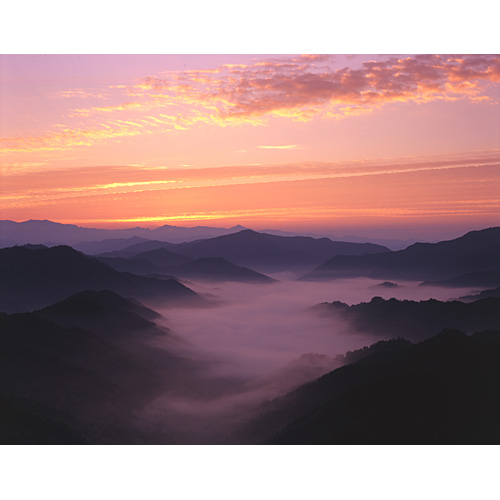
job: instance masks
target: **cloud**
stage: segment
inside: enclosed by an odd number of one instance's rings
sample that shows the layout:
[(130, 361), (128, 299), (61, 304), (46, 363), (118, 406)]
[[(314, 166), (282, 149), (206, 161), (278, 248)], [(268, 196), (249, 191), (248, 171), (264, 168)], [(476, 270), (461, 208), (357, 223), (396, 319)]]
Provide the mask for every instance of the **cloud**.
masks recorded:
[[(373, 111), (388, 104), (409, 102), (424, 103), (441, 100), (453, 101), (460, 100), (495, 102), (487, 93), (489, 85), (500, 82), (500, 55), (420, 55), (404, 57), (388, 56), (359, 63), (355, 68), (348, 67), (332, 69), (333, 56), (323, 55), (304, 55), (306, 56), (270, 58), (256, 61), (251, 64), (227, 64), (213, 69), (163, 72), (158, 75), (145, 77), (132, 85), (111, 85), (108, 90), (119, 91), (126, 99), (124, 103), (73, 109), (67, 118), (83, 121), (78, 124), (62, 124), (63, 132), (57, 127), (40, 136), (10, 137), (2, 139), (4, 153), (68, 149), (117, 137), (188, 129), (199, 126), (266, 125), (272, 117), (298, 121), (309, 121), (316, 117), (336, 119)], [(96, 93), (79, 90), (58, 92), (60, 97), (100, 97)], [(88, 119), (94, 119), (93, 125), (89, 126)], [(121, 120), (126, 112), (128, 120)]]
[(161, 77), (147, 77), (137, 86), (143, 90), (161, 94), (171, 94), (182, 100), (215, 110), (220, 120), (238, 117), (246, 119), (265, 116), (283, 116), (295, 119), (307, 119), (330, 112), (330, 116), (347, 114), (356, 108), (373, 109), (388, 103), (399, 102), (426, 102), (445, 99), (485, 99), (483, 92), (487, 83), (500, 81), (500, 57), (496, 55), (475, 55), (457, 56), (435, 55), (419, 55), (400, 58), (392, 57), (378, 61), (364, 61), (357, 70), (347, 67), (333, 70), (328, 67), (329, 57), (306, 57), (261, 61), (251, 65), (231, 66), (222, 66), (215, 71), (200, 71), (168, 72)]
[(280, 146), (257, 146), (257, 148), (264, 149), (297, 149), (300, 147), (296, 145), (282, 145)]
[(84, 99), (88, 98), (105, 99), (108, 97), (108, 94), (102, 92), (90, 90), (74, 89), (76, 90), (63, 90), (55, 92), (52, 95), (53, 98), (60, 99), (68, 99), (77, 98)]
[[(475, 182), (488, 183), (494, 191), (500, 163), (500, 150), (466, 154), (392, 159), (385, 161), (331, 162), (306, 162), (269, 165), (207, 168), (201, 170), (184, 163), (178, 169), (138, 166), (107, 166), (51, 170), (44, 169), (35, 175), (30, 168), (12, 168), (11, 175), (4, 175), (0, 203), (4, 210), (41, 207), (50, 205), (84, 203), (95, 208), (106, 198), (111, 202), (119, 197), (127, 207), (135, 206), (139, 212), (119, 215), (115, 222), (139, 222), (157, 220), (206, 220), (271, 216), (276, 219), (297, 218), (303, 215), (318, 217), (371, 214), (401, 216), (412, 216), (425, 214), (470, 213), (478, 209), (482, 213), (498, 213), (500, 199), (497, 193), (471, 193)], [(419, 185), (426, 185), (430, 175), (435, 173), (445, 177), (447, 173), (455, 177), (452, 198), (417, 195)], [(382, 202), (391, 190), (389, 186), (400, 182), (404, 186), (410, 175), (409, 190), (417, 190), (410, 196), (396, 192), (395, 209), (389, 209), (390, 203)], [(238, 211), (235, 206), (240, 206), (245, 199), (253, 199), (257, 189), (262, 200), (272, 200), (271, 205), (250, 204)], [(151, 201), (163, 198), (172, 203), (173, 213), (157, 212), (164, 202), (151, 205)], [(280, 206), (277, 200), (293, 200), (300, 185), (301, 200), (295, 210), (288, 202)], [(150, 205), (156, 207), (145, 218), (141, 210)], [(372, 190), (379, 193), (375, 202), (367, 196)], [(334, 183), (342, 188), (333, 196)], [(237, 193), (245, 190), (246, 195), (228, 195), (233, 191)], [(184, 208), (173, 210), (176, 203)], [(450, 200), (450, 206), (445, 206), (444, 200)], [(214, 207), (214, 199), (222, 205)], [(9, 170), (12, 165), (5, 165), (5, 171)], [(326, 206), (319, 203), (324, 198)], [(460, 188), (460, 181), (467, 189)], [(303, 205), (307, 200), (307, 210)]]

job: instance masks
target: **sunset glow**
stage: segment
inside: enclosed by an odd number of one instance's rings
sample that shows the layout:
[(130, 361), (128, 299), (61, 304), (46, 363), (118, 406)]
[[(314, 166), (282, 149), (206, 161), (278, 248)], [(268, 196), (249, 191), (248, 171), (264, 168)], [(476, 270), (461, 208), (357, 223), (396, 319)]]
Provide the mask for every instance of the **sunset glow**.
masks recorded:
[(43, 219), (99, 227), (124, 227), (133, 223), (152, 227), (167, 223), (190, 226), (243, 224), (253, 228), (316, 229), (405, 228), (407, 235), (428, 227), (437, 231), (441, 227), (471, 228), (498, 224), (500, 213), (500, 56), (494, 55), (332, 56), (328, 55), (246, 56), (19, 56), (2, 56), (2, 118), (0, 122), (2, 183), (0, 218), (12, 220)]

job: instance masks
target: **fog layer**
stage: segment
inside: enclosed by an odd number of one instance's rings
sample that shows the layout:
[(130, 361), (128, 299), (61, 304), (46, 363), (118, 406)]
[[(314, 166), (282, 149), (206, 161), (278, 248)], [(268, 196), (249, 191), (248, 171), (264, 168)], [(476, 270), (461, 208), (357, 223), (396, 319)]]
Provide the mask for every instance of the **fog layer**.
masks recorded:
[[(388, 288), (377, 286), (380, 282), (370, 279), (359, 278), (318, 283), (286, 281), (265, 285), (226, 283), (188, 283), (195, 291), (218, 298), (219, 305), (208, 308), (156, 308), (164, 317), (164, 324), (187, 342), (180, 354), (202, 361), (207, 368), (201, 390), (193, 394), (168, 393), (148, 407), (142, 418), (157, 429), (168, 429), (171, 442), (236, 442), (235, 429), (255, 414), (256, 409), (264, 400), (273, 398), (340, 366), (337, 355), (380, 341), (376, 336), (355, 332), (345, 321), (317, 314), (309, 309), (318, 303), (338, 300), (351, 304), (368, 301), (374, 296), (403, 299), (424, 300), (431, 298), (446, 300), (468, 293), (471, 289), (452, 289), (420, 286), (415, 282), (399, 282), (397, 287)], [(206, 394), (203, 388), (211, 388)]]

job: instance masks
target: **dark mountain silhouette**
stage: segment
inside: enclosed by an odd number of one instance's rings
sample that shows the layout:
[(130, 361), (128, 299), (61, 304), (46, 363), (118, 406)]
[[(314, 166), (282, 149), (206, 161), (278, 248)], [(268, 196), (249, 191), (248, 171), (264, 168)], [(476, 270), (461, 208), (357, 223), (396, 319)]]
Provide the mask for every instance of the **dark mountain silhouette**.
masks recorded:
[(310, 268), (330, 257), (340, 254), (353, 254), (360, 255), (365, 253), (390, 252), (386, 247), (367, 243), (334, 242), (326, 238), (315, 239), (310, 237), (286, 237), (256, 232), (251, 230), (244, 230), (237, 233), (213, 238), (181, 244), (169, 247), (173, 251), (194, 259), (209, 257), (222, 257), (237, 265), (248, 267), (264, 272), (269, 272)]
[(93, 258), (86, 256), (67, 246), (59, 246), (50, 248), (32, 249), (24, 247), (12, 247), (0, 250), (0, 310), (7, 312), (17, 312), (37, 309), (58, 301), (80, 291), (108, 289), (127, 297), (152, 300), (165, 303), (182, 302), (195, 305), (205, 302), (195, 292), (173, 279), (159, 279), (119, 272)]
[(450, 279), (439, 281), (425, 281), (420, 285), (427, 286), (456, 287), (482, 287), (487, 288), (500, 286), (500, 272), (490, 271), (486, 272), (465, 273)]
[(383, 289), (389, 289), (400, 288), (401, 285), (388, 281), (384, 281), (384, 282), (378, 284), (371, 287), (373, 289), (378, 289), (376, 288)]
[(8, 315), (0, 312), (0, 428), (0, 443), (5, 444), (91, 444), (136, 444), (183, 443), (189, 438), (169, 430), (169, 425), (179, 426), (175, 419), (170, 423), (168, 413), (164, 417), (160, 431), (139, 416), (146, 406), (161, 397), (178, 394), (185, 398), (215, 397), (236, 382), (226, 377), (207, 374), (206, 362), (198, 358), (192, 360), (165, 350), (164, 346), (175, 346), (176, 340), (166, 343), (174, 334), (153, 322), (159, 316), (156, 312), (109, 291), (86, 291), (74, 295), (58, 303), (39, 311)]
[(393, 337), (401, 337), (411, 340), (421, 340), (435, 334), (445, 328), (458, 329), (468, 332), (486, 329), (500, 329), (500, 298), (489, 298), (467, 303), (459, 301), (442, 302), (434, 299), (423, 301), (398, 300), (393, 298), (388, 300), (379, 297), (375, 297), (369, 302), (350, 306), (341, 302), (323, 303), (313, 309), (335, 318), (341, 318), (349, 322), (354, 330), (374, 334), (388, 338)]
[(3, 445), (36, 444), (46, 445), (51, 444), (91, 444), (79, 432), (64, 422), (64, 416), (60, 416), (54, 411), (32, 402), (13, 397), (0, 394), (0, 441)]
[(150, 363), (157, 364), (163, 371), (166, 366), (172, 367), (180, 361), (168, 352), (183, 347), (187, 344), (167, 328), (154, 323), (162, 317), (153, 310), (148, 308), (137, 302), (128, 300), (109, 290), (95, 291), (88, 290), (74, 295), (53, 305), (33, 313), (40, 317), (51, 321), (63, 327), (82, 328), (102, 339), (124, 348), (145, 359)]
[[(25, 313), (12, 315), (0, 314), (0, 397), (13, 399), (18, 403), (10, 411), (33, 414), (35, 420), (62, 423), (63, 429), (69, 427), (73, 432), (92, 442), (134, 442), (139, 436), (134, 432), (133, 413), (152, 398), (164, 391), (169, 374), (158, 369), (157, 365), (79, 328), (61, 326), (34, 313)], [(63, 442), (74, 442), (71, 436), (62, 436), (57, 431), (54, 438)], [(20, 442), (27, 441), (19, 436)], [(31, 431), (28, 427), (28, 438)]]
[(370, 237), (354, 235), (343, 235), (333, 234), (326, 231), (310, 232), (305, 232), (297, 233), (271, 229), (263, 229), (258, 231), (260, 232), (282, 236), (305, 236), (317, 239), (322, 238), (327, 238), (333, 241), (343, 241), (353, 243), (371, 243), (381, 245), (393, 250), (400, 250), (405, 248), (416, 242), (423, 242), (423, 239), (409, 238), (404, 240), (400, 239), (391, 239), (376, 237)]
[(165, 269), (173, 266), (177, 266), (188, 262), (192, 260), (192, 259), (176, 253), (171, 251), (164, 247), (162, 247), (146, 251), (141, 252), (134, 255), (134, 259), (140, 259), (145, 260), (151, 263), (159, 268)]
[[(45, 243), (50, 241), (55, 245), (72, 245), (84, 242), (93, 242), (86, 246), (88, 251), (93, 249), (96, 242), (108, 239), (123, 239), (135, 237), (174, 242), (182, 242), (195, 240), (203, 238), (208, 238), (239, 231), (243, 228), (239, 225), (229, 229), (200, 226), (187, 228), (167, 225), (152, 229), (138, 227), (123, 229), (107, 229), (85, 228), (70, 224), (61, 224), (46, 220), (29, 220), (20, 223), (3, 219), (0, 223), (0, 241), (6, 242), (9, 246), (30, 243)], [(81, 248), (82, 252), (86, 250)]]
[(175, 247), (176, 245), (172, 243), (156, 240), (150, 240), (139, 243), (136, 243), (124, 248), (121, 250), (117, 250), (96, 255), (99, 257), (105, 257), (114, 258), (118, 257), (125, 258), (135, 257), (137, 255), (151, 251), (161, 249), (169, 249)]
[(95, 257), (100, 261), (116, 270), (116, 271), (148, 276), (149, 275), (163, 274), (163, 268), (159, 267), (144, 259), (128, 258), (114, 257), (116, 258), (108, 257)]
[(204, 226), (188, 227), (182, 227), (167, 225), (162, 226), (151, 230), (153, 238), (151, 238), (175, 243), (179, 243), (201, 239), (217, 237), (217, 236), (235, 233), (245, 228), (241, 225), (237, 225), (227, 229), (225, 228), (217, 228)]
[[(192, 261), (192, 259), (172, 252), (166, 248), (164, 242), (151, 242), (147, 242), (146, 246), (153, 246), (157, 248), (146, 251), (141, 250), (137, 253), (133, 249), (135, 245), (125, 252), (111, 252), (107, 254), (102, 254), (107, 256), (97, 256), (98, 259), (119, 271), (128, 272), (144, 275), (170, 275), (169, 268)], [(112, 258), (108, 255), (116, 255)], [(156, 247), (157, 243), (162, 246)], [(117, 255), (123, 255), (119, 258)]]
[(134, 244), (150, 241), (149, 239), (136, 236), (128, 238), (114, 238), (97, 241), (84, 241), (70, 245), (77, 250), (90, 255), (102, 254), (103, 253), (121, 250)]
[(483, 332), (468, 336), (459, 331), (448, 330), (418, 344), (373, 353), (352, 364), (342, 367), (263, 406), (261, 416), (253, 420), (244, 430), (243, 441), (276, 444), (500, 444), (500, 363), (500, 331)]
[(363, 276), (380, 279), (444, 280), (466, 273), (500, 271), (500, 260), (498, 256), (500, 252), (500, 227), (472, 231), (457, 239), (435, 243), (416, 243), (403, 250), (359, 256), (349, 256), (345, 255), (333, 257), (300, 279), (306, 280), (316, 280)]
[(170, 333), (167, 329), (158, 327), (153, 321), (161, 316), (153, 310), (148, 308), (137, 302), (132, 302), (109, 290), (95, 291), (87, 290), (68, 297), (62, 301), (38, 311), (35, 314), (63, 326), (83, 328), (107, 340), (122, 343), (130, 340), (144, 342), (157, 337), (164, 337)]
[(460, 300), (463, 300), (467, 302), (470, 301), (476, 301), (480, 299), (493, 298), (500, 298), (500, 287), (496, 287), (498, 288), (484, 290), (477, 294), (474, 294), (463, 297), (460, 297)]
[(403, 351), (413, 345), (410, 341), (400, 338), (394, 338), (396, 339), (383, 340), (353, 351), (349, 351), (343, 355), (339, 355), (337, 359), (342, 365), (354, 363), (372, 354), (379, 353), (393, 353)]
[(247, 268), (236, 265), (223, 258), (202, 258), (174, 267), (167, 269), (173, 276), (181, 278), (198, 280), (219, 281), (230, 281), (252, 283), (260, 283), (262, 284), (275, 282), (275, 280), (269, 277)]

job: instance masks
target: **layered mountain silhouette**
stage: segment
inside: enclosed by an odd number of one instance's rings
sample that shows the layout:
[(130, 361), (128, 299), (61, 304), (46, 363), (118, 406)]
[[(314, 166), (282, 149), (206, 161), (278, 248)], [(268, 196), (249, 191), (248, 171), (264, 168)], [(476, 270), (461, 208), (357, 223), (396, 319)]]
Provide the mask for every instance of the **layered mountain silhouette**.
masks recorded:
[(8, 315), (0, 312), (0, 442), (13, 444), (114, 443), (156, 443), (172, 439), (155, 431), (145, 431), (143, 423), (136, 421), (135, 414), (146, 404), (168, 391), (184, 391), (199, 390), (199, 371), (202, 364), (173, 354), (162, 347), (175, 345), (172, 332), (154, 323), (160, 315), (139, 303), (130, 301), (110, 291), (84, 291), (46, 308), (33, 312)]
[[(23, 435), (18, 427), (18, 440), (14, 443), (74, 442), (71, 433), (80, 436), (80, 440), (94, 442), (122, 441), (129, 442), (136, 439), (131, 432), (133, 417), (131, 413), (151, 398), (160, 394), (166, 379), (147, 361), (82, 329), (60, 326), (33, 313), (10, 315), (0, 314), (0, 398), (7, 398), (16, 403), (10, 414), (15, 411), (34, 416), (34, 420), (47, 420), (51, 423), (58, 423), (54, 426), (55, 435), (48, 431), (35, 437), (30, 430)], [(61, 426), (72, 429), (70, 436), (61, 436), (57, 427)], [(1, 414), (0, 419), (4, 420), (10, 416)]]
[(354, 363), (342, 367), (282, 397), (268, 403), (262, 407), (262, 414), (247, 425), (241, 438), (243, 442), (263, 442), (273, 444), (500, 444), (500, 363), (500, 331), (483, 332), (468, 336), (459, 331), (446, 330), (434, 337), (415, 345), (396, 343), (362, 357)]
[[(149, 241), (139, 244), (139, 249), (137, 249), (135, 244), (122, 251), (115, 251), (106, 253), (96, 256), (99, 260), (120, 271), (129, 272), (142, 275), (165, 274), (170, 267), (185, 263), (191, 261), (192, 259), (168, 250), (166, 247), (171, 245), (165, 242)], [(152, 248), (146, 251), (145, 248)]]
[(116, 271), (148, 276), (162, 274), (164, 273), (164, 268), (158, 266), (145, 259), (136, 258), (106, 257), (95, 257), (100, 261), (116, 270)]
[(162, 242), (144, 242), (126, 248), (120, 251), (101, 255), (105, 257), (144, 257), (142, 252), (162, 248), (191, 259), (209, 258), (223, 258), (237, 265), (251, 268), (260, 272), (277, 272), (287, 270), (301, 270), (309, 269), (335, 255), (343, 254), (360, 255), (367, 253), (390, 252), (387, 248), (382, 246), (368, 243), (354, 243), (333, 241), (327, 238), (316, 238), (296, 236), (292, 237), (279, 236), (248, 230), (243, 230), (236, 233), (218, 237), (173, 245)]
[[(85, 228), (70, 224), (61, 224), (46, 220), (29, 220), (20, 223), (3, 219), (0, 223), (0, 246), (22, 245), (28, 243), (43, 243), (52, 242), (56, 245), (72, 245), (84, 242), (97, 242), (107, 239), (123, 239), (135, 237), (174, 242), (182, 242), (196, 240), (202, 238), (208, 238), (240, 231), (244, 227), (238, 226), (229, 229), (200, 226), (190, 228), (167, 225), (152, 229), (138, 227), (125, 229), (105, 229)], [(92, 253), (99, 253), (107, 250), (99, 250), (100, 244), (90, 243), (80, 250)]]
[(472, 301), (476, 301), (480, 299), (491, 298), (500, 298), (500, 287), (496, 287), (498, 288), (484, 290), (476, 294), (472, 294), (467, 296), (461, 297), (460, 296), (460, 300), (463, 300), (467, 302)]
[[(115, 257), (128, 258), (135, 257), (140, 254), (147, 253), (158, 250), (167, 250), (176, 246), (175, 244), (157, 240), (149, 240), (142, 242), (133, 244), (122, 249), (109, 252), (105, 252), (96, 256), (100, 258), (117, 258)], [(187, 260), (187, 257), (174, 253), (174, 257), (177, 258), (181, 257)], [(168, 256), (171, 252), (168, 251), (163, 253)], [(182, 262), (176, 262), (173, 264), (180, 263)]]
[(390, 289), (399, 288), (402, 286), (395, 283), (389, 281), (385, 281), (383, 282), (378, 284), (371, 287), (373, 289)]
[(134, 244), (150, 241), (148, 238), (135, 236), (128, 238), (113, 238), (97, 241), (84, 241), (71, 245), (73, 248), (86, 254), (93, 255), (121, 250)]
[(199, 280), (204, 280), (213, 282), (222, 281), (228, 281), (265, 284), (275, 282), (276, 280), (248, 268), (236, 265), (223, 258), (213, 258), (210, 257), (197, 259), (175, 267), (168, 268), (168, 272), (174, 276), (180, 278)]
[(75, 293), (86, 290), (110, 290), (128, 297), (152, 300), (166, 303), (181, 302), (194, 305), (205, 302), (195, 292), (173, 279), (159, 279), (120, 272), (93, 258), (86, 256), (66, 245), (49, 248), (11, 247), (0, 250), (0, 310), (7, 312), (16, 312), (27, 311), (43, 307), (63, 299)]
[(129, 257), (96, 257), (101, 261), (117, 270), (143, 275), (157, 275), (170, 276), (183, 279), (188, 279), (212, 281), (226, 281), (263, 283), (276, 281), (266, 276), (243, 266), (238, 266), (223, 258), (208, 258), (193, 259), (175, 253), (163, 247), (134, 254)]
[(375, 296), (371, 301), (350, 306), (341, 302), (326, 303), (318, 305), (314, 309), (324, 314), (347, 321), (355, 331), (375, 334), (386, 338), (401, 337), (411, 340), (421, 340), (433, 335), (445, 328), (452, 329), (460, 329), (466, 332), (490, 329), (500, 329), (500, 298), (487, 298), (468, 303), (460, 301), (452, 301), (444, 302), (433, 299), (423, 301), (399, 300), (393, 298), (388, 300)]
[(35, 312), (39, 316), (63, 326), (83, 328), (102, 338), (119, 343), (130, 340), (134, 340), (142, 342), (158, 337), (164, 337), (169, 334), (169, 331), (156, 325), (153, 321), (161, 317), (155, 311), (144, 306), (138, 302), (132, 302), (109, 290), (94, 291), (88, 290), (70, 296), (62, 301)]
[(176, 251), (193, 258), (212, 257), (222, 257), (238, 265), (246, 266), (264, 272), (291, 270), (313, 266), (326, 258), (340, 254), (351, 254), (360, 255), (365, 253), (388, 252), (388, 248), (377, 245), (366, 243), (335, 242), (326, 238), (316, 239), (308, 237), (286, 237), (260, 233), (250, 230), (245, 230), (233, 234), (210, 239), (187, 243), (176, 247)]
[(197, 355), (191, 358), (189, 349), (175, 350), (180, 342), (171, 331), (154, 323), (160, 316), (154, 311), (109, 291), (84, 291), (43, 309), (25, 313), (10, 314), (0, 313), (0, 444), (173, 444), (189, 442), (191, 426), (184, 430), (177, 415), (162, 414), (161, 427), (151, 424), (143, 412), (161, 398), (215, 398), (239, 384), (240, 380), (207, 372), (208, 363)]
[(477, 231), (472, 231), (457, 239), (435, 243), (416, 243), (403, 250), (359, 256), (351, 256), (345, 255), (333, 257), (312, 271), (303, 276), (302, 280), (317, 280), (364, 276), (379, 279), (398, 279), (421, 280), (446, 280), (467, 273), (500, 272), (500, 261), (497, 257), (500, 253), (500, 227), (496, 227)]
[(158, 248), (140, 252), (133, 254), (133, 258), (138, 259), (146, 260), (158, 267), (163, 269), (187, 263), (193, 259), (190, 258), (171, 251), (164, 247), (160, 247)]

